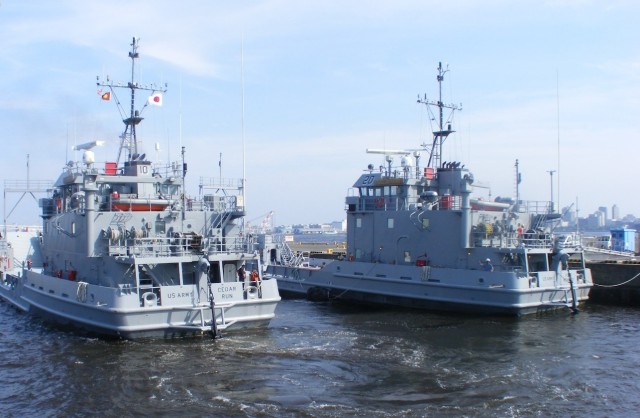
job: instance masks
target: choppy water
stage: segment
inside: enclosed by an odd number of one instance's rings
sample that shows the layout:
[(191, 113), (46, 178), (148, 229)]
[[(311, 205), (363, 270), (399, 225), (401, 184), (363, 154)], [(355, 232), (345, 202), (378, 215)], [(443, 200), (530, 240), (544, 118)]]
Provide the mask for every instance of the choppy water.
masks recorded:
[(0, 415), (9, 417), (162, 416), (207, 416), (252, 417), (289, 416), (327, 417), (484, 416), (548, 417), (553, 416), (630, 416), (640, 409), (640, 310), (591, 305), (575, 316), (565, 313), (525, 318), (480, 318), (465, 316), (446, 316), (406, 310), (376, 310), (315, 303), (302, 300), (285, 300), (278, 306), (277, 317), (267, 329), (226, 334), (219, 340), (200, 339), (165, 342), (108, 341), (91, 339), (51, 328), (0, 302)]

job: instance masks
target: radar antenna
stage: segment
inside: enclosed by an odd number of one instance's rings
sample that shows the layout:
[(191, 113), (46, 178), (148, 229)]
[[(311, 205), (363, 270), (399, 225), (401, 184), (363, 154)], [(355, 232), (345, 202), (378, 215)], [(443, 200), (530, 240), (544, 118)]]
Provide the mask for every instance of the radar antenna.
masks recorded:
[[(127, 83), (111, 81), (108, 76), (104, 82), (97, 76), (97, 86), (108, 87), (115, 98), (118, 107), (125, 123), (125, 129), (120, 138), (121, 140), (116, 163), (119, 165), (124, 149), (128, 152), (127, 159), (129, 161), (133, 160), (135, 155), (139, 155), (136, 133), (136, 127), (143, 119), (140, 115), (149, 102), (145, 102), (145, 104), (141, 110), (135, 110), (135, 94), (136, 90), (141, 90), (150, 91), (153, 98), (155, 94), (161, 94), (166, 92), (167, 83), (162, 87), (152, 84), (141, 85), (135, 81), (135, 60), (140, 57), (138, 51), (139, 38), (133, 37), (132, 44), (132, 48), (128, 55), (131, 60), (131, 81)], [(131, 98), (130, 110), (128, 116), (124, 108), (117, 99), (114, 88), (130, 88)], [(156, 104), (161, 104), (161, 96), (157, 96)]]
[[(436, 106), (439, 110), (439, 121), (438, 130), (433, 132), (433, 141), (427, 166), (436, 168), (441, 166), (442, 161), (442, 149), (444, 141), (447, 139), (448, 135), (454, 132), (451, 128), (451, 122), (453, 114), (456, 110), (462, 110), (462, 105), (446, 104), (442, 102), (442, 83), (445, 73), (449, 71), (448, 64), (446, 69), (443, 69), (441, 61), (439, 62), (437, 79), (439, 86), (439, 99), (437, 102), (428, 100), (426, 94), (421, 99), (419, 95), (417, 102), (425, 105), (431, 114), (429, 106)], [(447, 125), (446, 130), (444, 124), (443, 109), (451, 109), (450, 115), (447, 121)], [(422, 144), (426, 149), (427, 145)]]

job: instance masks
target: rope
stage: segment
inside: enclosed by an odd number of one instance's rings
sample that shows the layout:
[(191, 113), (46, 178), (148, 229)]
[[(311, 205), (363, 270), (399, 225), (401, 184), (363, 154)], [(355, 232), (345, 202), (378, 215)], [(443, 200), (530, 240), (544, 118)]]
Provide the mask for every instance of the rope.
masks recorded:
[(608, 288), (612, 288), (624, 285), (632, 281), (638, 277), (640, 276), (640, 273), (639, 273), (635, 275), (635, 276), (628, 280), (624, 282), (614, 285), (603, 285), (594, 283), (594, 286)]
[(345, 290), (336, 296), (335, 296), (329, 299), (333, 300), (336, 300), (340, 298), (350, 290), (351, 289), (345, 289)]

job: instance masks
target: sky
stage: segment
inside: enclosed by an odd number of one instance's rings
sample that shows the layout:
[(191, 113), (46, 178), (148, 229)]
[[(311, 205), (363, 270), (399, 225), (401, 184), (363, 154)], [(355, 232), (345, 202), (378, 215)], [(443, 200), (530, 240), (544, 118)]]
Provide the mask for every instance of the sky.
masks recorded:
[[(140, 149), (156, 160), (179, 160), (182, 145), (188, 165), (187, 194), (197, 195), (200, 177), (219, 177), (234, 178), (246, 177), (247, 220), (256, 224), (272, 211), (274, 225), (339, 221), (345, 218), (344, 197), (369, 164), (380, 165), (384, 156), (366, 153), (366, 148), (413, 149), (432, 138), (433, 125), (425, 106), (417, 103), (417, 94), (437, 101), (436, 69), (440, 61), (448, 70), (442, 88), (444, 102), (462, 105), (452, 120), (455, 132), (444, 144), (443, 161), (460, 161), (488, 188), (478, 191), (487, 197), (515, 196), (515, 160), (523, 177), (519, 190), (521, 199), (554, 201), (562, 207), (573, 205), (582, 218), (604, 206), (618, 205), (621, 213), (640, 215), (636, 176), (640, 134), (640, 30), (640, 2), (633, 0), (520, 0), (482, 0), (310, 1), (260, 0), (248, 1), (80, 0), (0, 0), (0, 122), (3, 147), (0, 180), (55, 180), (67, 161), (82, 158), (70, 146), (100, 139), (107, 144), (96, 150), (96, 161), (114, 161), (124, 125), (114, 101), (104, 102), (97, 93), (96, 76), (126, 83), (132, 74), (128, 54), (133, 37), (140, 38), (136, 77), (139, 83), (167, 85), (162, 107), (146, 107), (138, 133)], [(7, 223), (38, 222), (38, 207), (29, 195), (14, 210), (19, 195), (9, 194), (3, 204)]]

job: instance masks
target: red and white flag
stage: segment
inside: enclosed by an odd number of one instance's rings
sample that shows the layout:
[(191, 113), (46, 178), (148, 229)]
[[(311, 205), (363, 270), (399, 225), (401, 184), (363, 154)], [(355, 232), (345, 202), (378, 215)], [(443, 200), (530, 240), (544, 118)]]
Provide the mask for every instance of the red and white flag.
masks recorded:
[(158, 106), (162, 106), (162, 94), (160, 93), (153, 93), (148, 99), (149, 104), (155, 105)]

